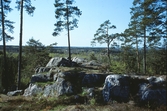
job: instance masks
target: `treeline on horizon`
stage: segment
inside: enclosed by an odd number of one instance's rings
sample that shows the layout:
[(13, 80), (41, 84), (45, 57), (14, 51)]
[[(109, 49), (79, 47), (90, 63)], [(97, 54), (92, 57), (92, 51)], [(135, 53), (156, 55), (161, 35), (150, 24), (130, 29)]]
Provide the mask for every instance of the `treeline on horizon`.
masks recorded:
[[(96, 53), (97, 52), (105, 52), (105, 50), (107, 54), (107, 52), (106, 47), (80, 47), (74, 46), (76, 47), (71, 46), (71, 50), (77, 52), (75, 53), (79, 52), (78, 53), (83, 51), (90, 52), (91, 52), (91, 51)], [(48, 48), (50, 53), (63, 52), (66, 50), (68, 50), (68, 47), (66, 46), (45, 46), (43, 47)], [(15, 45), (7, 45), (6, 47), (6, 51), (9, 52), (15, 53), (19, 53), (19, 46)], [(121, 52), (123, 48), (121, 47), (110, 47), (110, 52), (116, 52), (120, 53)], [(164, 50), (165, 52), (166, 48), (167, 47), (156, 47), (155, 50)], [(3, 54), (3, 47), (4, 46), (0, 45), (0, 53)], [(140, 49), (138, 50), (143, 51), (143, 48), (141, 47), (138, 48)], [(148, 50), (146, 51), (150, 50), (152, 49), (148, 47), (146, 50)], [(135, 50), (135, 47), (133, 47), (131, 48)], [(24, 47), (22, 48), (26, 47), (26, 45), (21, 47)]]

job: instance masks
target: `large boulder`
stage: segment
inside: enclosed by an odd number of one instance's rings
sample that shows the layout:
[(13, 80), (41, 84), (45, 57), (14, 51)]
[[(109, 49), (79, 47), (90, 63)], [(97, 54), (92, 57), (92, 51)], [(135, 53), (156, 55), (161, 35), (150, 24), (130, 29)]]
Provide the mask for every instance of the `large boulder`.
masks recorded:
[(139, 103), (142, 104), (149, 104), (149, 105), (154, 107), (155, 106), (166, 105), (166, 83), (164, 79), (160, 77), (158, 77), (152, 76), (154, 77), (150, 77), (146, 79), (150, 82), (149, 83), (145, 83), (139, 84), (140, 89), (139, 90), (138, 94), (139, 98)]
[(103, 89), (103, 97), (105, 102), (109, 102), (110, 101), (112, 102), (114, 100), (120, 102), (127, 102), (129, 101), (130, 91), (130, 77), (125, 75), (108, 75), (105, 80), (105, 81)]

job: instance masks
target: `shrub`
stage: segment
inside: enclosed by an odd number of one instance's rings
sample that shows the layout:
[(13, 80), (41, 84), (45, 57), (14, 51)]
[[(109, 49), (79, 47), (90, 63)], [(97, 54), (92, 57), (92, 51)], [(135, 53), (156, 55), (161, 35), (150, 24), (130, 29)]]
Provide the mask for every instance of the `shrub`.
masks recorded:
[(97, 59), (94, 53), (91, 53), (90, 56), (90, 60), (97, 60)]

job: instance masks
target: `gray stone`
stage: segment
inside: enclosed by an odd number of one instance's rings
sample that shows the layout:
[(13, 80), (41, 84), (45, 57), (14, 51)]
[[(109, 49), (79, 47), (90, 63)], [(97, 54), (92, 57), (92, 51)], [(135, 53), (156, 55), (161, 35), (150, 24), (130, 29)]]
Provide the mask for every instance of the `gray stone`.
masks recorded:
[(73, 89), (72, 84), (68, 81), (67, 81), (63, 78), (58, 78), (56, 81), (56, 82), (51, 85), (49, 85), (45, 86), (43, 93), (44, 98), (45, 97), (52, 96), (56, 96), (57, 97), (61, 95), (68, 94), (66, 95), (71, 94), (73, 93)]
[(150, 85), (161, 85), (161, 82), (162, 84), (165, 80), (161, 77), (150, 76), (152, 77), (148, 77), (147, 80), (148, 80)]
[(129, 76), (119, 75), (108, 75), (105, 80), (104, 86), (103, 89), (103, 97), (105, 102), (107, 102), (115, 100), (119, 102), (127, 102), (129, 101), (130, 89), (129, 87), (130, 83), (130, 78)]
[(9, 96), (17, 96), (22, 94), (24, 92), (21, 90), (17, 90), (15, 91), (11, 91), (6, 94)]
[(62, 57), (53, 57), (55, 58), (51, 58), (49, 62), (47, 63), (46, 67), (51, 67), (58, 66), (60, 62), (62, 59)]
[(87, 62), (87, 60), (83, 58), (74, 57), (72, 60), (72, 61), (77, 63), (78, 64), (82, 64), (86, 62)]
[(139, 93), (138, 93), (140, 104), (148, 104), (152, 106), (152, 105), (157, 106), (155, 105), (159, 106), (162, 105), (166, 105), (166, 83), (162, 78), (158, 77), (154, 77), (156, 76), (152, 77), (150, 77), (146, 79), (150, 82), (149, 83), (145, 83), (139, 84), (140, 90), (139, 88)]
[(31, 79), (31, 83), (40, 82), (47, 82), (49, 80), (47, 76), (48, 75), (42, 74), (34, 74), (36, 75), (32, 75)]
[(23, 96), (34, 96), (40, 93), (42, 93), (42, 88), (37, 86), (36, 84), (30, 84), (28, 88), (26, 89), (25, 90)]
[(70, 64), (70, 61), (68, 59), (60, 57), (54, 57), (56, 58), (52, 58), (48, 63), (46, 66), (47, 67), (57, 67), (61, 66), (68, 67), (72, 65), (73, 66), (77, 66), (77, 64), (78, 63), (74, 62), (71, 61), (72, 64)]
[(50, 96), (54, 96), (53, 85), (49, 85), (45, 86), (43, 93), (43, 96), (46, 97)]

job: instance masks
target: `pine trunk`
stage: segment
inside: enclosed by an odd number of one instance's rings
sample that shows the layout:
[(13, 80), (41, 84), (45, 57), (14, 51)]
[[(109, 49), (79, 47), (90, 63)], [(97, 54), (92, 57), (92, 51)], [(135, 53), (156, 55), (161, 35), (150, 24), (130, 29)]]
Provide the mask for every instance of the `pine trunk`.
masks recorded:
[(137, 73), (140, 73), (140, 66), (139, 55), (138, 44), (137, 35), (136, 38), (136, 49), (137, 61)]
[(70, 67), (72, 65), (71, 58), (71, 52), (70, 39), (70, 35), (69, 22), (69, 17), (68, 13), (69, 15), (68, 11), (69, 11), (67, 2), (66, 0), (67, 13), (67, 24), (68, 38), (68, 45), (69, 51), (69, 55)]
[(18, 85), (17, 89), (19, 90), (20, 89), (21, 79), (21, 71), (22, 57), (22, 39), (23, 25), (23, 1), (25, 0), (21, 0), (21, 4), (20, 7), (21, 5), (20, 16), (20, 36), (19, 49), (19, 55), (18, 68)]
[(144, 29), (144, 46), (143, 59), (143, 73), (146, 74), (146, 26)]
[(108, 38), (107, 45), (107, 54), (109, 61), (109, 65), (111, 65), (110, 50), (109, 48), (110, 42), (108, 34), (108, 27), (107, 29), (107, 40)]

